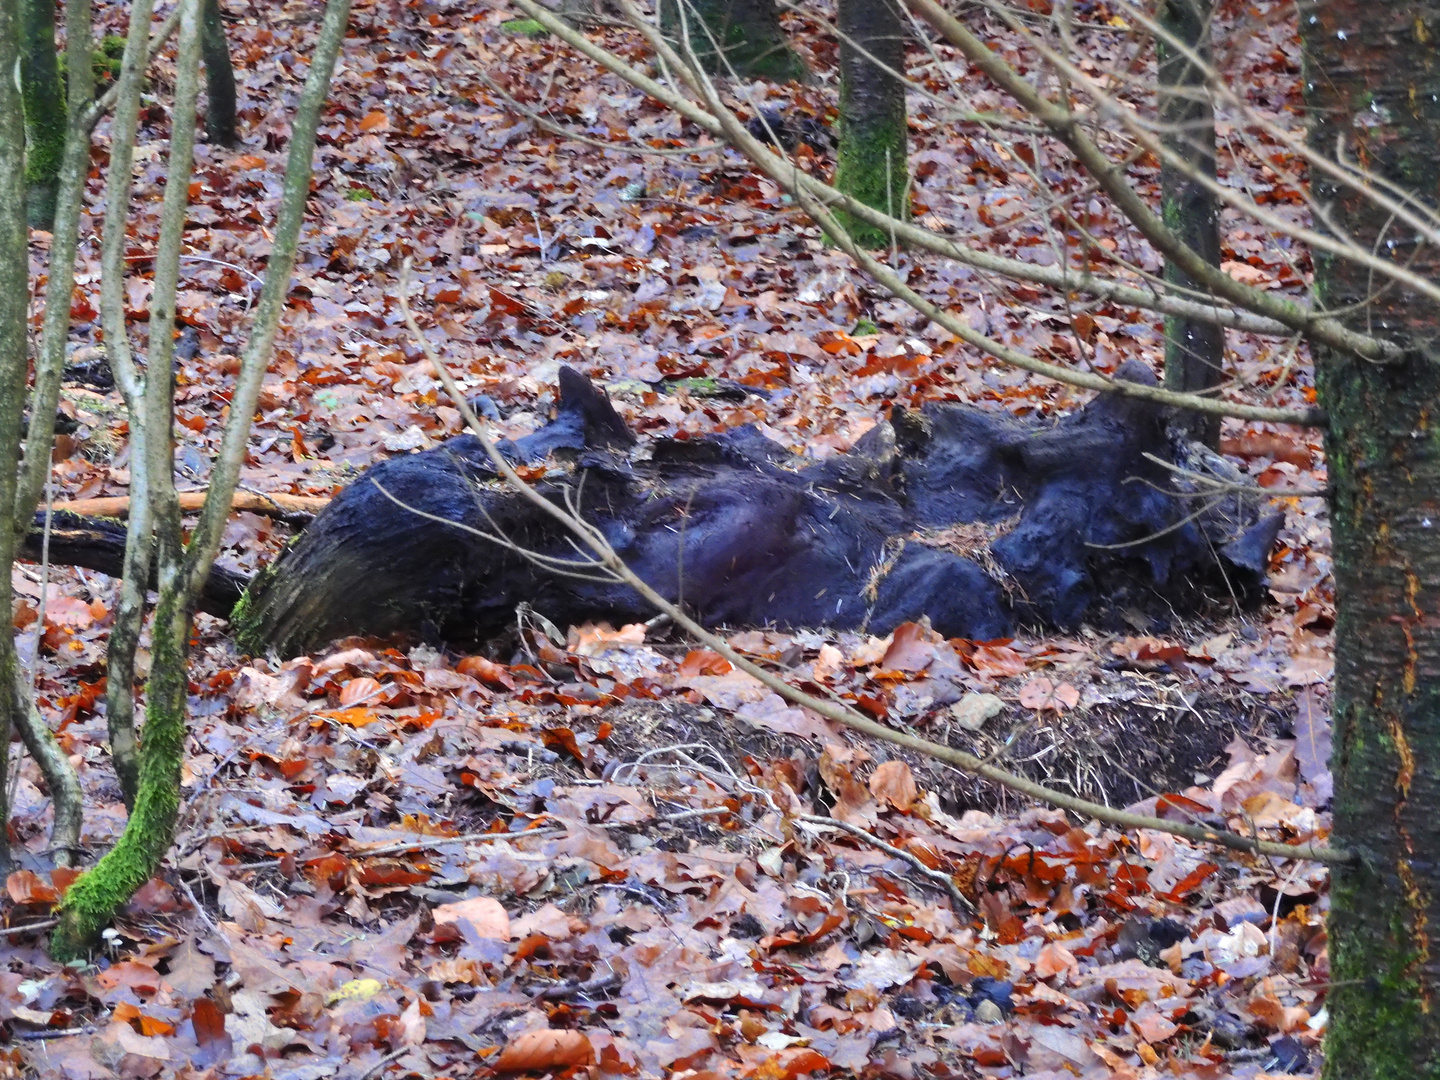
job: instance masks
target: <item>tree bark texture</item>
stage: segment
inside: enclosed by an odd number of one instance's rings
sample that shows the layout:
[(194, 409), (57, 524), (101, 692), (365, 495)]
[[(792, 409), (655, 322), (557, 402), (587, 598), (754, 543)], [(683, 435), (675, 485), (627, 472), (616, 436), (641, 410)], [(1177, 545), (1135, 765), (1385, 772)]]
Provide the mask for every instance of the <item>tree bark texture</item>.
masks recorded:
[(67, 130), (67, 110), (59, 74), (55, 41), (55, 0), (22, 0), (22, 54), (20, 68), (27, 149), (25, 172), (29, 223), (38, 228), (49, 229), (53, 223), (58, 180)]
[[(8, 690), (19, 673), (13, 633), (13, 595), (10, 571), (18, 533), (10, 526), (10, 509), (14, 504), (18, 483), (17, 472), (27, 369), (26, 336), (26, 309), (28, 298), (28, 262), (23, 159), (25, 137), (21, 96), (12, 77), (0, 78), (0, 507), (4, 507), (4, 527), (0, 529), (0, 626), (6, 628), (0, 635), (0, 776), (8, 777), (8, 750), (14, 723), (14, 697)], [(0, 0), (0, 73), (15, 71), (21, 18), (19, 0)], [(8, 866), (8, 783), (0, 783), (0, 867)]]
[[(900, 219), (908, 216), (907, 119), (904, 84), (896, 75), (904, 72), (905, 24), (896, 0), (839, 0), (839, 15), (841, 72), (839, 138), (835, 187), (865, 204)], [(887, 247), (894, 239), (884, 231), (840, 209), (836, 217), (857, 242), (868, 247)]]
[(204, 0), (202, 12), (202, 54), (206, 77), (207, 101), (205, 116), (207, 136), (210, 142), (227, 147), (235, 147), (237, 140), (237, 96), (235, 79), (223, 23), (219, 0)]
[[(1211, 265), (1220, 265), (1220, 235), (1217, 199), (1196, 178), (1216, 178), (1214, 113), (1201, 68), (1186, 54), (1186, 50), (1208, 62), (1211, 56), (1212, 0), (1165, 0), (1159, 11), (1161, 25), (1175, 40), (1158, 39), (1159, 71), (1159, 114), (1165, 144), (1183, 158), (1184, 165), (1161, 163), (1162, 213), (1166, 225)], [(1204, 392), (1218, 386), (1223, 377), (1224, 329), (1213, 324), (1171, 316), (1166, 322), (1165, 386), (1178, 392)], [(1179, 419), (1188, 436), (1218, 448), (1220, 417), (1188, 412)], [(1192, 279), (1168, 260), (1165, 267), (1165, 280), (1178, 289), (1196, 289)]]
[(766, 79), (775, 82), (806, 81), (810, 75), (807, 65), (790, 46), (780, 25), (778, 8), (774, 0), (660, 0), (661, 26), (666, 35), (678, 43), (684, 27), (690, 49), (703, 67), (714, 74)]
[[(1333, 870), (1329, 930), (1332, 982), (1325, 1076), (1331, 1080), (1404, 1080), (1440, 1077), (1440, 925), (1440, 414), (1440, 367), (1434, 359), (1440, 308), (1392, 283), (1377, 292), (1372, 275), (1355, 265), (1316, 254), (1317, 300), (1370, 332), (1387, 335), (1413, 350), (1404, 362), (1382, 366), (1329, 350), (1316, 350), (1320, 402), (1330, 413), (1327, 448), (1338, 608), (1334, 705), (1335, 842), (1359, 853), (1360, 860)], [(1435, 208), (1440, 172), (1440, 3), (1308, 0), (1300, 5), (1305, 87), (1314, 149), (1355, 163)], [(1331, 223), (1365, 249), (1382, 252), (1433, 280), (1440, 280), (1440, 254), (1358, 193), (1312, 169), (1314, 195)]]

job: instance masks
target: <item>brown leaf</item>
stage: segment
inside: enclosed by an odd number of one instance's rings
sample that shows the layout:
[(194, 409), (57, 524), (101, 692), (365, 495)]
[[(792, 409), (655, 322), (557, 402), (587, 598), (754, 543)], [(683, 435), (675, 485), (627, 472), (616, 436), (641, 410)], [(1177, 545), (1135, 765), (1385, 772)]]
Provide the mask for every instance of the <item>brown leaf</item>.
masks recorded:
[(918, 797), (917, 787), (911, 770), (906, 762), (899, 760), (892, 760), (883, 763), (877, 767), (871, 777), (869, 786), (871, 794), (878, 800), (888, 802), (893, 808), (902, 812), (908, 812)]
[(977, 646), (967, 659), (977, 672), (995, 678), (1006, 677), (1022, 674), (1028, 669), (1025, 660), (1019, 653), (1001, 641)]
[(22, 870), (11, 873), (6, 880), (7, 893), (16, 904), (42, 904), (49, 905), (58, 902), (60, 898), (60, 891), (30, 870)]
[(892, 636), (891, 643), (880, 662), (882, 669), (915, 672), (925, 669), (935, 658), (935, 647), (942, 639), (923, 623), (907, 622), (896, 628)]
[(594, 1057), (593, 1048), (587, 1036), (580, 1031), (543, 1029), (522, 1034), (507, 1044), (492, 1066), (498, 1071), (530, 1071), (592, 1064)]
[(195, 1062), (202, 1067), (228, 1061), (233, 1053), (233, 1043), (225, 1027), (224, 1017), (216, 1003), (207, 996), (199, 998), (194, 1002), (191, 1015), (191, 1022), (200, 1051)]
[(436, 923), (467, 921), (472, 925), (479, 936), (496, 940), (509, 941), (511, 937), (511, 928), (508, 914), (499, 902), (489, 897), (478, 897), (439, 906), (433, 910), (433, 918)]

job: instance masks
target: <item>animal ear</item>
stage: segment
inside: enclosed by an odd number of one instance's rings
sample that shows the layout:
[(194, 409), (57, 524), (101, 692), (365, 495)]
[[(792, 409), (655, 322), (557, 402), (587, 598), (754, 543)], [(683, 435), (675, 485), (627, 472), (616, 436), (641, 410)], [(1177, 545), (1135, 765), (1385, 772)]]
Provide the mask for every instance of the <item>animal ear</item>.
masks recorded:
[(585, 447), (593, 449), (634, 446), (636, 439), (614, 408), (605, 392), (585, 376), (571, 367), (561, 365), (558, 374), (559, 398), (557, 409), (557, 419), (567, 415), (577, 416), (583, 421)]

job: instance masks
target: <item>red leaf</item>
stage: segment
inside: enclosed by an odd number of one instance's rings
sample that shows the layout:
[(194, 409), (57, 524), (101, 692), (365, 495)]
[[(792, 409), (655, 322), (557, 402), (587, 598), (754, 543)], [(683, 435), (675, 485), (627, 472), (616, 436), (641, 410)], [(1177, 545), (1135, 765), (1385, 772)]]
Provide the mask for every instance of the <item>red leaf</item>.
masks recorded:
[(205, 1066), (228, 1060), (233, 1055), (233, 1043), (225, 1028), (224, 1017), (215, 1002), (208, 997), (201, 997), (194, 1002), (191, 1015), (191, 1021), (200, 1051), (194, 1064)]

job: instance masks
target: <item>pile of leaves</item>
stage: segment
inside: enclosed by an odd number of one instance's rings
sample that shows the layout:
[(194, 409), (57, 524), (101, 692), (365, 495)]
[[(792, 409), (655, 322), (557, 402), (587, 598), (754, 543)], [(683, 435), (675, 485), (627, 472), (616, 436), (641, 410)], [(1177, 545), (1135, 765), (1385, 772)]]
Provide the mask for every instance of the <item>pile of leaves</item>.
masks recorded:
[[(115, 952), (83, 970), (50, 968), (32, 937), (19, 936), (0, 993), (12, 1035), (47, 1036), (46, 1058), (65, 1075), (154, 1075), (181, 1061), (238, 1075), (303, 1076), (344, 1063), (472, 1076), (593, 1065), (610, 1074), (792, 1077), (831, 1070), (881, 1076), (970, 1075), (1139, 1076), (1158, 1064), (1179, 1076), (1303, 1070), (1324, 1022), (1315, 999), (1326, 972), (1320, 871), (1216, 856), (1161, 832), (1127, 835), (1035, 808), (1002, 817), (956, 806), (933, 771), (852, 741), (709, 652), (647, 644), (639, 626), (576, 628), (562, 645), (536, 633), (532, 658), (515, 663), (349, 644), (323, 657), (221, 668), (198, 687), (183, 836), (169, 875), (146, 886), (116, 929)], [(732, 643), (754, 655), (786, 656), (797, 676), (869, 707), (946, 677), (988, 686), (1032, 713), (1081, 706), (1074, 682), (1028, 672), (1049, 662), (1001, 643), (958, 649), (911, 624), (885, 640), (737, 634)], [(1141, 803), (1150, 812), (1298, 841), (1324, 834), (1323, 750), (1281, 739), (1251, 747), (1238, 739), (1212, 782)], [(7, 880), (14, 925), (40, 918), (73, 874), (19, 871)], [(82, 753), (103, 736), (103, 721), (76, 701), (68, 748)], [(39, 842), (44, 803), (27, 785), (15, 810)], [(118, 815), (91, 821), (92, 836), (119, 827)]]
[[(53, 965), (38, 929), (71, 874), (49, 869), (47, 801), (27, 760), (15, 780), (0, 1026), (3, 1067), (68, 1077), (509, 1075), (1198, 1077), (1309, 1074), (1324, 1025), (1324, 875), (1316, 868), (1204, 851), (1162, 833), (1123, 834), (1028, 806), (931, 764), (852, 738), (658, 627), (548, 627), (543, 612), (519, 611), (515, 633), (482, 655), (457, 656), (403, 642), (352, 641), (281, 665), (235, 655), (220, 621), (199, 620), (182, 832), (167, 872), (140, 892), (103, 952), (82, 968)], [(682, 438), (747, 423), (816, 457), (851, 447), (888, 404), (953, 398), (1029, 416), (1073, 409), (1080, 395), (985, 362), (868, 285), (788, 201), (723, 148), (694, 153), (696, 132), (551, 40), (513, 32), (503, 8), (361, 1), (321, 133), (312, 213), (243, 483), (257, 490), (326, 496), (370, 462), (436, 445), (462, 426), (398, 319), (399, 262), (413, 255), (433, 336), (498, 434), (516, 438), (543, 424), (559, 364), (576, 365), (605, 386), (632, 429)], [(1326, 834), (1330, 578), (1318, 440), (1263, 425), (1226, 424), (1224, 449), (1289, 509), (1264, 612), (1191, 624), (1149, 616), (1070, 639), (952, 642), (912, 624), (887, 637), (748, 631), (731, 640), (802, 686), (1096, 797), (1289, 841)], [(315, 32), (313, 5), (226, 5), (241, 90), (242, 148), (199, 147), (180, 310), (197, 346), (179, 357), (177, 454), (186, 488), (203, 485), (267, 249), (288, 135), (283, 121)], [(44, 710), (80, 771), (87, 796), (86, 842), (99, 852), (125, 819), (104, 740), (104, 643), (116, 588), (93, 573), (20, 567), (18, 625)], [(914, 100), (912, 144), (919, 218), (1017, 257), (1045, 257), (1047, 223), (1025, 213), (1036, 193), (1002, 137)], [(1104, 371), (1162, 356), (1159, 322), (1109, 307), (1080, 311), (915, 254), (894, 255), (929, 296), (1014, 346)], [(86, 243), (72, 307), (78, 325), (56, 497), (124, 494), (129, 477), (123, 418), (98, 350), (98, 243)], [(1299, 46), (1263, 4), (1221, 6), (1231, 78), (1276, 122), (1295, 127)], [(143, 346), (169, 115), (157, 104), (144, 110), (128, 300), (132, 330)], [(1290, 405), (1314, 398), (1307, 359), (1232, 333), (1237, 378)], [(1231, 271), (1299, 292), (1309, 267), (1261, 237), (1230, 230), (1225, 256)], [(746, 115), (776, 105), (823, 123), (834, 114), (833, 86), (732, 88)], [(282, 522), (237, 514), (223, 557), (246, 570), (265, 563), (291, 533)], [(980, 110), (1011, 108), (941, 45), (922, 77)], [(1223, 735), (1174, 761), (1166, 749), (1099, 762), (1076, 746), (1155, 742), (1189, 721)], [(1057, 161), (1047, 182), (1142, 265), (1158, 265)], [(1220, 168), (1299, 220), (1299, 195), (1227, 148)], [(1083, 43), (1098, 66), (1118, 54), (1123, 34), (1102, 4), (1084, 4)], [(818, 71), (834, 69), (821, 13), (803, 8), (785, 24)], [(634, 54), (637, 40), (615, 27), (594, 31), (609, 46)], [(99, 5), (102, 26), (123, 29), (123, 5)], [(827, 171), (824, 148), (798, 146), (806, 166)], [(1157, 170), (1140, 160), (1131, 175), (1151, 195)], [(98, 234), (99, 174), (84, 235)]]

